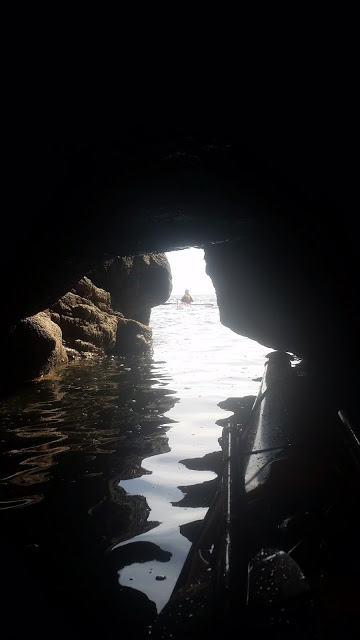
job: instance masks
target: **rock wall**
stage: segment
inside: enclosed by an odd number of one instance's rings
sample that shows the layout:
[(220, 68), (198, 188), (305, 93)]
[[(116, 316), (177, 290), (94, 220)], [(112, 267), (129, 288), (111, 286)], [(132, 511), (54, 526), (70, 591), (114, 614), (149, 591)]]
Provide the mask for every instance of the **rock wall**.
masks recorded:
[(314, 227), (311, 235), (298, 228), (292, 239), (285, 223), (281, 229), (273, 224), (272, 228), (250, 230), (246, 239), (208, 246), (205, 250), (206, 270), (216, 289), (221, 322), (237, 333), (248, 336), (273, 349), (289, 351), (301, 357), (328, 363), (336, 369), (341, 359), (347, 367), (359, 348), (354, 341), (356, 312), (354, 307), (351, 311), (351, 298), (347, 296), (347, 285), (353, 276), (340, 248), (328, 246), (325, 229), (319, 235)]
[(151, 308), (165, 302), (171, 294), (172, 288), (172, 279), (170, 266), (165, 254), (147, 254), (131, 257), (117, 257), (104, 261), (100, 267), (90, 273), (91, 280), (98, 286), (110, 292), (113, 309), (121, 312), (125, 317), (133, 319), (145, 324), (149, 324)]
[(152, 332), (148, 325), (151, 307), (166, 301), (171, 293), (171, 273), (169, 264), (164, 254), (119, 258), (104, 262), (97, 271), (97, 281), (101, 281), (110, 288), (115, 301), (114, 306), (110, 292), (98, 287), (86, 276), (80, 279), (72, 289), (44, 311), (16, 323), (10, 332), (8, 345), (4, 352), (3, 364), (6, 369), (7, 382), (14, 383), (45, 376), (58, 364), (65, 364), (74, 359), (150, 352), (152, 348)]
[[(7, 349), (7, 337), (14, 324), (51, 306), (69, 291), (82, 276), (89, 276), (106, 260), (114, 272), (116, 256), (139, 256), (193, 246), (206, 248), (209, 272), (214, 281), (223, 322), (238, 332), (256, 339), (272, 348), (283, 348), (323, 363), (324, 368), (341, 369), (343, 378), (357, 378), (358, 332), (357, 290), (359, 279), (359, 268), (356, 220), (351, 196), (356, 197), (354, 176), (350, 170), (354, 155), (344, 152), (343, 126), (349, 115), (340, 120), (337, 112), (331, 127), (326, 126), (321, 142), (314, 143), (314, 131), (298, 129), (303, 113), (280, 133), (283, 120), (260, 131), (261, 119), (256, 119), (255, 133), (238, 116), (224, 132), (229, 117), (227, 104), (224, 121), (216, 126), (212, 118), (206, 123), (202, 114), (200, 128), (156, 130), (149, 136), (141, 129), (136, 140), (123, 130), (116, 146), (77, 149), (76, 145), (64, 153), (47, 151), (37, 156), (33, 151), (25, 163), (21, 154), (11, 198), (16, 205), (16, 216), (7, 216), (0, 259), (2, 310), (0, 317), (0, 333)], [(115, 310), (134, 320), (148, 321), (149, 305), (141, 306), (125, 299), (127, 290), (141, 289), (140, 279), (127, 288), (131, 278), (124, 278), (123, 285), (124, 300), (115, 301)], [(99, 277), (93, 283), (116, 295)], [(59, 221), (55, 231), (49, 221), (50, 211), (52, 219)], [(8, 370), (5, 357), (2, 375), (7, 378)]]

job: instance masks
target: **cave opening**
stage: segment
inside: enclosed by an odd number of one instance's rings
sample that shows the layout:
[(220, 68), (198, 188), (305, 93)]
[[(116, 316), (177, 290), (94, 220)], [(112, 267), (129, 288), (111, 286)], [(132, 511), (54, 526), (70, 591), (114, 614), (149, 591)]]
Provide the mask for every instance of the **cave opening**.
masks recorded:
[[(253, 353), (243, 372), (233, 344), (243, 345), (242, 336), (273, 349), (295, 353), (307, 360), (315, 373), (311, 390), (312, 404), (305, 423), (323, 439), (312, 458), (301, 458), (298, 467), (280, 461), (274, 467), (272, 495), (254, 496), (251, 523), (273, 524), (268, 541), (286, 539), (305, 566), (325, 568), (326, 581), (318, 571), (319, 592), (336, 591), (340, 607), (347, 607), (340, 593), (345, 582), (353, 596), (357, 577), (350, 555), (343, 575), (341, 549), (356, 544), (351, 508), (357, 501), (358, 474), (346, 475), (346, 445), (338, 446), (339, 458), (328, 467), (331, 482), (324, 484), (319, 455), (329, 436), (321, 427), (331, 425), (334, 411), (356, 402), (357, 368), (357, 315), (355, 306), (358, 264), (350, 224), (342, 225), (341, 216), (332, 214), (332, 202), (312, 197), (294, 172), (290, 179), (262, 170), (260, 162), (252, 164), (240, 145), (211, 145), (195, 142), (143, 149), (93, 159), (80, 178), (75, 170), (70, 188), (57, 163), (55, 186), (51, 183), (50, 166), (48, 187), (57, 193), (61, 179), (63, 200), (55, 211), (62, 223), (54, 239), (48, 225), (49, 202), (40, 210), (36, 224), (22, 243), (28, 227), (15, 230), (19, 259), (9, 242), (11, 279), (21, 283), (21, 296), (8, 277), (4, 276), (4, 337), (10, 324), (48, 307), (74, 285), (77, 277), (91, 277), (101, 256), (135, 256), (134, 264), (152, 264), (154, 252), (194, 246), (204, 247), (208, 268), (216, 288), (222, 323), (218, 337), (210, 332), (212, 307), (206, 307), (206, 332), (194, 316), (196, 309), (169, 310), (165, 317), (159, 317), (161, 304), (154, 305), (151, 319), (167, 330), (181, 319), (181, 327), (162, 343), (158, 332), (155, 362), (143, 355), (121, 354), (101, 360), (76, 360), (60, 374), (34, 381), (2, 407), (2, 514), (4, 521), (5, 582), (10, 585), (4, 607), (14, 619), (19, 615), (11, 595), (19, 586), (13, 567), (38, 585), (25, 607), (30, 616), (41, 600), (45, 619), (53, 610), (53, 602), (81, 625), (96, 611), (97, 628), (102, 629), (102, 614), (112, 602), (113, 621), (103, 624), (109, 631), (141, 617), (150, 623), (167, 598), (189, 543), (197, 538), (199, 525), (210, 502), (219, 468), (217, 459), (206, 455), (221, 452), (217, 439), (231, 412), (240, 409), (237, 397), (241, 384), (250, 405), (259, 386), (264, 354)], [(149, 309), (139, 308), (124, 294), (118, 312), (131, 321), (121, 346), (135, 336), (141, 346), (149, 337), (139, 326), (149, 319)], [(274, 501), (291, 483), (295, 496), (290, 515), (280, 510), (281, 518), (272, 520)], [(75, 294), (88, 302), (74, 301), (84, 317), (98, 314), (90, 304), (94, 291), (85, 279)], [(4, 346), (17, 367), (25, 354), (21, 341)], [(72, 348), (79, 353), (89, 348), (88, 340), (77, 334)], [(103, 333), (111, 343), (114, 330), (107, 316)], [(200, 353), (206, 342), (214, 376)], [(69, 316), (61, 305), (51, 310), (53, 318)], [(96, 274), (98, 289), (107, 281), (108, 271)], [(146, 590), (135, 589), (146, 570)], [(222, 358), (221, 339), (226, 343), (229, 357)], [(5, 359), (1, 374), (10, 375)], [(99, 297), (98, 304), (107, 306), (107, 297)], [(60, 320), (68, 328), (80, 323)], [(299, 484), (306, 490), (297, 501)], [(168, 367), (169, 344), (174, 355)], [(195, 489), (202, 473), (201, 491)], [(225, 398), (218, 402), (220, 388)], [(173, 528), (177, 542), (171, 542)], [(181, 445), (175, 458), (176, 442)]]

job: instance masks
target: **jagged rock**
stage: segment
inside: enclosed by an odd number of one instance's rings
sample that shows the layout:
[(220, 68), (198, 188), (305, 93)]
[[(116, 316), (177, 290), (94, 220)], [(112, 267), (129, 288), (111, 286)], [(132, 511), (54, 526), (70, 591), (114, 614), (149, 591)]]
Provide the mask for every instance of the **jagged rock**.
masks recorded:
[(147, 326), (141, 323), (131, 319), (119, 318), (118, 323), (116, 339), (116, 345), (113, 352), (116, 356), (118, 354), (120, 355), (128, 353), (144, 353), (152, 351), (152, 330)]
[[(31, 156), (31, 162), (19, 162), (13, 178), (22, 187), (12, 191), (12, 198), (25, 199), (16, 209), (24, 215), (8, 216), (1, 254), (1, 287), (3, 306), (0, 321), (4, 343), (13, 324), (51, 306), (85, 275), (90, 276), (104, 260), (118, 260), (117, 256), (134, 256), (145, 265), (143, 255), (195, 246), (205, 248), (208, 265), (216, 290), (222, 322), (238, 333), (255, 339), (268, 346), (296, 353), (328, 371), (332, 370), (350, 399), (357, 387), (350, 390), (348, 380), (356, 377), (359, 347), (356, 296), (359, 265), (356, 241), (356, 226), (350, 194), (356, 196), (352, 155), (345, 149), (352, 137), (344, 135), (341, 127), (350, 120), (336, 116), (330, 135), (328, 125), (319, 139), (319, 123), (309, 128), (299, 126), (303, 113), (290, 121), (257, 118), (254, 129), (236, 113), (236, 122), (230, 123), (228, 111), (222, 123), (213, 116), (206, 122), (171, 128), (171, 132), (156, 126), (148, 137), (141, 126), (135, 137), (127, 120), (115, 148), (69, 145), (66, 154), (61, 150)], [(130, 303), (119, 309), (114, 301), (114, 308), (137, 320), (148, 321), (149, 308), (133, 309)], [(54, 220), (61, 220), (55, 235), (49, 222), (49, 210)], [(30, 202), (33, 214), (27, 215)]]
[(91, 348), (89, 351), (84, 348), (79, 351), (71, 348), (65, 347), (66, 352), (68, 356), (68, 360), (70, 361), (82, 359), (87, 359), (92, 358), (98, 356), (105, 356), (104, 352), (94, 350), (94, 345), (88, 343)]
[[(79, 352), (91, 352), (99, 355), (103, 355), (110, 352), (115, 345), (118, 319), (118, 317), (108, 306), (106, 311), (99, 309), (94, 302), (89, 299), (84, 298), (77, 294), (72, 292), (68, 292), (50, 309), (51, 317), (58, 323), (62, 330), (65, 345)], [(103, 291), (100, 298), (104, 300), (107, 292)], [(95, 300), (94, 292), (96, 288), (95, 287), (91, 289), (93, 299)], [(84, 349), (82, 345), (86, 343)]]
[(77, 360), (82, 358), (83, 357), (82, 354), (75, 349), (69, 348), (70, 347), (65, 347), (66, 352), (68, 357), (69, 362), (73, 360)]
[(93, 302), (96, 306), (103, 305), (106, 307), (111, 307), (111, 297), (109, 292), (94, 285), (92, 281), (85, 276), (77, 282), (72, 291), (77, 294), (83, 298), (85, 298)]
[(150, 328), (134, 320), (124, 318), (122, 313), (114, 311), (111, 307), (111, 297), (109, 293), (95, 286), (88, 277), (83, 277), (74, 287), (46, 311), (20, 321), (11, 332), (11, 338), (7, 348), (5, 362), (11, 382), (33, 379), (48, 373), (58, 364), (82, 358), (102, 357), (111, 353), (118, 355), (126, 353), (146, 353), (152, 350), (152, 332)]
[(48, 313), (41, 312), (33, 316), (22, 320), (15, 325), (10, 335), (8, 348), (9, 360), (6, 364), (8, 369), (9, 377), (13, 380), (28, 380), (40, 377), (46, 375), (56, 366), (60, 364), (64, 364), (68, 362), (68, 357), (65, 349), (62, 343), (62, 333), (60, 327), (52, 321)]
[(74, 342), (76, 348), (79, 352), (96, 354), (97, 355), (102, 356), (106, 355), (103, 349), (95, 346), (94, 344), (77, 339)]
[(151, 308), (165, 302), (170, 297), (172, 289), (172, 279), (170, 266), (165, 253), (145, 254), (132, 257), (118, 257), (105, 261), (102, 266), (91, 273), (92, 280), (100, 287), (111, 293), (112, 307), (117, 311), (122, 312), (125, 317), (133, 319), (145, 324), (149, 324)]
[(108, 292), (95, 286), (88, 277), (84, 277), (74, 286), (73, 290), (65, 295), (53, 305), (49, 313), (55, 322), (62, 328), (64, 343), (68, 351), (69, 359), (88, 358), (110, 354), (121, 355), (127, 353), (142, 353), (152, 351), (152, 332), (150, 328), (134, 320), (124, 318), (122, 313), (115, 311), (111, 308), (111, 297)]

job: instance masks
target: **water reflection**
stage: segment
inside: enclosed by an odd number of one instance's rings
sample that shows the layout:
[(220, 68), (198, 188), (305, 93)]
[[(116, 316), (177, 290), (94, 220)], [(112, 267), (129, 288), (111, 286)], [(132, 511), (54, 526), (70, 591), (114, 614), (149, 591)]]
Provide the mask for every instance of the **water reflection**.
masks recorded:
[[(170, 558), (165, 568), (160, 566), (158, 558), (154, 558), (145, 563), (139, 562), (128, 562), (126, 566), (119, 569), (119, 585), (137, 589), (146, 594), (155, 604), (159, 613), (170, 597), (190, 547), (190, 542), (183, 534), (180, 527), (189, 522), (203, 519), (210, 504), (197, 504), (196, 500), (189, 499), (186, 505), (181, 504), (186, 490), (179, 482), (181, 478), (200, 482), (199, 489), (199, 494), (210, 477), (212, 482), (215, 475), (212, 471), (196, 471), (188, 470), (170, 450), (159, 457), (158, 455), (146, 459), (146, 467), (148, 474), (136, 479), (124, 480), (119, 483), (119, 488), (125, 491), (127, 495), (139, 499), (145, 498), (149, 509), (149, 517), (158, 525), (139, 535), (135, 540), (137, 544), (144, 543), (150, 544), (170, 554)], [(128, 548), (134, 544), (134, 537), (131, 542), (123, 542), (114, 547), (115, 552), (121, 547)]]
[[(201, 490), (214, 485), (217, 474), (211, 465), (192, 466), (188, 453), (198, 453), (198, 458), (208, 451), (209, 438), (202, 414), (189, 422), (192, 407), (169, 387), (170, 380), (163, 362), (155, 362), (149, 357), (128, 357), (98, 361), (81, 361), (57, 370), (57, 374), (39, 382), (28, 383), (22, 390), (4, 399), (0, 410), (1, 432), (0, 450), (1, 462), (0, 502), (3, 555), (10, 541), (26, 563), (30, 561), (35, 579), (47, 587), (48, 592), (66, 603), (75, 600), (80, 610), (88, 611), (106, 599), (105, 609), (113, 606), (114, 614), (124, 620), (124, 607), (135, 612), (138, 605), (150, 620), (166, 603), (174, 587), (191, 544), (186, 526), (203, 521), (210, 499), (200, 499)], [(179, 402), (181, 411), (170, 415)]]
[[(171, 594), (191, 544), (198, 532), (217, 485), (222, 459), (219, 440), (222, 424), (228, 424), (226, 413), (236, 408), (219, 403), (220, 399), (257, 392), (259, 385), (252, 380), (263, 372), (263, 355), (268, 351), (220, 326), (217, 307), (194, 307), (189, 314), (182, 314), (172, 305), (152, 310), (155, 361), (150, 357), (133, 357), (74, 362), (44, 381), (30, 383), (3, 401), (0, 411), (0, 449), (1, 471), (0, 494), (0, 562), (9, 568), (3, 574), (3, 585), (10, 585), (5, 611), (10, 610), (14, 591), (21, 592), (26, 581), (28, 592), (37, 593), (33, 579), (44, 588), (33, 609), (43, 619), (45, 602), (55, 603), (62, 613), (68, 611), (81, 621), (77, 637), (114, 637), (113, 628), (127, 637), (138, 637), (137, 632), (153, 620)], [(14, 555), (21, 558), (21, 570), (14, 572)], [(14, 619), (20, 621), (14, 599)], [(24, 617), (24, 629), (16, 637), (28, 634)], [(82, 628), (87, 619), (89, 623), (89, 634)]]
[[(145, 533), (159, 524), (155, 518), (149, 519), (150, 509), (145, 496), (128, 494), (120, 485), (120, 481), (149, 476), (151, 471), (143, 468), (143, 460), (149, 456), (161, 456), (170, 452), (168, 430), (175, 420), (165, 415), (179, 400), (169, 386), (169, 379), (163, 365), (148, 358), (130, 357), (97, 361), (83, 361), (58, 370), (56, 376), (26, 385), (21, 391), (3, 399), (0, 411), (1, 431), (0, 449), (1, 465), (0, 500), (1, 522), (1, 561), (11, 544), (15, 556), (33, 564), (31, 575), (37, 583), (44, 584), (57, 601), (77, 602), (79, 610), (89, 611), (94, 607), (101, 607), (106, 593), (107, 603), (103, 610), (113, 607), (115, 617), (115, 600), (121, 597), (116, 574), (124, 563), (117, 550), (105, 562), (106, 552), (120, 541)], [(144, 555), (144, 544), (128, 548), (126, 555), (142, 563)], [(149, 555), (158, 563), (171, 556), (171, 552), (161, 551)], [(3, 578), (10, 581), (11, 570)], [(149, 615), (154, 613), (150, 606)]]
[[(154, 378), (158, 366), (149, 359), (138, 358), (125, 361), (113, 359), (100, 362), (80, 362), (58, 371), (58, 377), (27, 385), (21, 393), (3, 401), (0, 416), (2, 427), (1, 453), (2, 457), (2, 490), (10, 485), (29, 486), (60, 479), (69, 481), (78, 479), (81, 465), (86, 462), (85, 474), (92, 473), (87, 463), (95, 461), (99, 455), (116, 454), (121, 447), (122, 457), (117, 459), (117, 473), (123, 477), (133, 473), (126, 453), (131, 450), (135, 467), (139, 467), (142, 456), (150, 440), (146, 438), (156, 432), (156, 437), (151, 439), (151, 452), (165, 450), (166, 446), (162, 440), (168, 424), (173, 421), (162, 415), (177, 402), (170, 390), (166, 390), (167, 380)], [(61, 478), (61, 471), (66, 467), (66, 477)], [(103, 463), (98, 473), (104, 473)], [(69, 464), (71, 456), (74, 464)], [(57, 457), (66, 452), (66, 456)]]

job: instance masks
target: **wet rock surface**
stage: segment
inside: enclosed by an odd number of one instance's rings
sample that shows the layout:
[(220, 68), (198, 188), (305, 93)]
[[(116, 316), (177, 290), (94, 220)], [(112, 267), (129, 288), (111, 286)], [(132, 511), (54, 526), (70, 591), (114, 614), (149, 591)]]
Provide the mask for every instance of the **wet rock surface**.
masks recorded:
[(7, 373), (8, 379), (19, 382), (40, 377), (49, 373), (56, 366), (68, 363), (68, 357), (62, 341), (62, 332), (59, 326), (51, 320), (50, 314), (44, 312), (23, 320), (16, 324), (8, 336), (7, 343), (3, 355), (3, 367)]
[[(88, 352), (93, 350), (87, 346), (88, 342), (94, 347), (93, 352), (97, 351), (103, 355), (110, 353), (116, 342), (116, 335), (118, 318), (109, 305), (110, 295), (106, 296), (106, 292), (98, 289), (99, 297), (94, 297), (95, 287), (89, 287), (93, 284), (88, 279), (88, 287), (79, 286), (85, 295), (81, 296), (74, 292), (69, 292), (50, 308), (51, 316), (59, 325), (62, 330), (65, 345), (80, 352)], [(107, 296), (108, 302), (105, 307), (104, 300)], [(86, 297), (88, 291), (92, 299)], [(102, 304), (102, 310), (97, 304)]]
[[(125, 318), (122, 312), (113, 309), (110, 293), (98, 287), (85, 275), (75, 285), (72, 290), (65, 294), (48, 309), (32, 317), (20, 321), (11, 329), (9, 342), (4, 350), (7, 384), (15, 383), (49, 374), (56, 365), (68, 363), (80, 358), (103, 357), (110, 354), (117, 355), (150, 353), (152, 349), (152, 332), (148, 325), (133, 319)], [(161, 254), (152, 257), (143, 255), (140, 264), (150, 266), (145, 278), (136, 258), (119, 259), (120, 272), (127, 277), (127, 288), (125, 292), (118, 277), (115, 288), (117, 305), (129, 310), (133, 303), (131, 314), (142, 318), (148, 323), (152, 306), (166, 300), (171, 290), (171, 274), (169, 265), (165, 256)], [(122, 306), (122, 295), (125, 301)], [(111, 279), (106, 284), (111, 284)]]
[(149, 561), (154, 560), (165, 563), (170, 559), (172, 554), (169, 552), (165, 551), (153, 543), (144, 541), (140, 541), (138, 542), (131, 542), (126, 544), (127, 547), (119, 546), (111, 550), (111, 554), (112, 560), (116, 565), (119, 571), (123, 566), (138, 562), (140, 563)]

